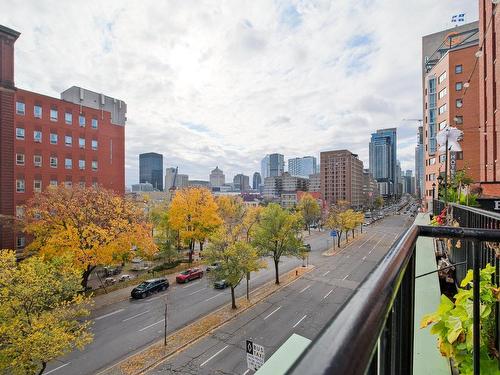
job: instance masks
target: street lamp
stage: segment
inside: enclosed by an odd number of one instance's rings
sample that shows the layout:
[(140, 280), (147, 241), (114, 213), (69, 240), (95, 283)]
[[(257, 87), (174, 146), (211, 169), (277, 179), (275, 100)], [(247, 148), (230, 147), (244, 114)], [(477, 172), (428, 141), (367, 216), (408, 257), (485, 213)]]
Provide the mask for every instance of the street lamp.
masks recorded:
[(435, 199), (435, 191), (436, 185), (433, 181), (432, 188), (432, 198), (434, 202)]

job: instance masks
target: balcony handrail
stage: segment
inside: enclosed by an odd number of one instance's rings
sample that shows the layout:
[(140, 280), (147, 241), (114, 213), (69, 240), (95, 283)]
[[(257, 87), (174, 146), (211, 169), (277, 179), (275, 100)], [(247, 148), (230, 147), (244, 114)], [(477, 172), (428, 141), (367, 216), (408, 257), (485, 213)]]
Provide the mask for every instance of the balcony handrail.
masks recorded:
[[(492, 219), (499, 220), (500, 222), (500, 213), (489, 211), (475, 207), (469, 206), (464, 205), (451, 202), (447, 202), (447, 206), (448, 205), (472, 212)], [(444, 204), (444, 201), (440, 200), (438, 201)]]
[[(406, 272), (409, 265), (415, 267), (410, 262), (414, 256), (418, 236), (468, 239), (476, 241), (489, 241), (500, 242), (500, 230), (468, 228), (421, 226), (413, 225), (406, 232), (391, 248), (355, 293), (344, 306), (330, 321), (318, 336), (301, 355), (287, 373), (291, 375), (314, 374), (366, 374), (368, 369), (374, 365), (373, 358), (376, 354), (377, 344), (397, 296)], [(410, 362), (407, 368), (412, 369), (412, 356), (413, 328), (411, 328), (411, 337), (409, 348), (400, 349), (403, 356), (405, 361)], [(411, 322), (406, 322), (407, 327), (413, 327), (413, 317), (411, 313)], [(410, 272), (411, 280), (415, 277), (414, 273)]]

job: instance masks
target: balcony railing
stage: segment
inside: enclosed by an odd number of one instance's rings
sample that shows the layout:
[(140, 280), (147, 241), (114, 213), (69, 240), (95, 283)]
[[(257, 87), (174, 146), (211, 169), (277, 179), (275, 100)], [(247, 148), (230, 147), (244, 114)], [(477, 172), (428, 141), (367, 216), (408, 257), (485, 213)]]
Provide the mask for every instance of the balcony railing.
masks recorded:
[[(495, 229), (420, 226), (414, 225), (397, 241), (340, 312), (335, 316), (295, 363), (287, 373), (292, 375), (316, 374), (413, 374), (413, 358), (415, 286), (415, 263), (416, 241), (419, 236), (456, 239), (471, 241), (470, 251), (474, 280), (479, 280), (479, 271), (483, 262), (481, 248), (484, 241), (500, 243), (500, 231)], [(480, 340), (479, 308), (479, 288), (473, 288), (473, 346), (474, 374), (480, 374), (479, 354)], [(497, 269), (495, 281), (498, 286), (498, 262), (496, 262)], [(498, 323), (498, 303), (496, 314)], [(498, 338), (498, 324), (496, 330)]]

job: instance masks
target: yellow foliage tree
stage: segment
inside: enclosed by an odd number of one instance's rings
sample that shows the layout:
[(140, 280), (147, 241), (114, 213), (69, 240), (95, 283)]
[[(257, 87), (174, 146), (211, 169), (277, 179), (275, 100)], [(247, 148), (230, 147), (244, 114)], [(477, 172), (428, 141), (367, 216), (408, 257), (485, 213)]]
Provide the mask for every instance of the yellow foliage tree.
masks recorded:
[(72, 267), (68, 267), (68, 260), (55, 258), (47, 262), (38, 256), (31, 257), (17, 264), (14, 251), (1, 250), (0, 255), (0, 373), (15, 374), (42, 374), (48, 362), (68, 353), (76, 348), (81, 349), (93, 339), (89, 329), (90, 322), (81, 319), (89, 315), (88, 305), (91, 301), (81, 294), (80, 273)]
[(200, 250), (202, 250), (204, 241), (221, 225), (222, 221), (218, 213), (218, 207), (210, 191), (205, 188), (192, 187), (176, 191), (175, 195), (172, 200), (169, 210), (168, 220), (171, 226), (174, 230), (178, 231), (180, 239), (189, 245), (189, 261), (192, 261), (195, 243), (197, 240), (200, 244)]
[(88, 277), (96, 266), (112, 264), (135, 255), (152, 256), (157, 250), (151, 235), (151, 226), (146, 220), (142, 212), (135, 205), (110, 191), (100, 188), (89, 187), (85, 188), (78, 187), (68, 188), (59, 185), (58, 187), (50, 187), (40, 194), (36, 195), (28, 204), (25, 220), (25, 231), (32, 236), (33, 240), (27, 247), (27, 252), (38, 253), (48, 258), (70, 254), (75, 267), (82, 271), (82, 287), (87, 287)]
[(310, 229), (311, 225), (318, 221), (321, 217), (321, 208), (316, 199), (309, 193), (305, 193), (300, 200), (297, 209), (303, 216), (303, 220), (310, 235)]

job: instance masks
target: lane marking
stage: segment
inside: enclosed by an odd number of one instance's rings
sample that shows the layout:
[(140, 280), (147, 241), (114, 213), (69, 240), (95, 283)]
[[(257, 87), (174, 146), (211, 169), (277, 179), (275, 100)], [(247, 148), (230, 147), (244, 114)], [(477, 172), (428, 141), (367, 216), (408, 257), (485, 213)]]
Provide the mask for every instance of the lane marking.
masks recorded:
[(195, 294), (201, 291), (205, 290), (205, 288), (201, 288), (203, 289), (200, 289), (196, 291), (189, 294), (188, 295), (190, 296)]
[(188, 288), (199, 283), (201, 280), (199, 280), (197, 281), (181, 287), (184, 288)]
[(149, 325), (138, 330), (140, 332), (141, 332), (147, 329), (160, 323), (163, 323), (164, 321), (164, 319), (161, 320), (155, 323)]
[(100, 320), (113, 315), (121, 312), (125, 310), (122, 308), (104, 315), (94, 318), (95, 321)]
[(334, 289), (331, 290), (322, 298), (325, 299), (332, 293)]
[(377, 233), (374, 233), (373, 235), (369, 237), (366, 241), (361, 244), (358, 248), (361, 248), (363, 246), (373, 238)]
[(126, 322), (127, 321), (135, 318), (144, 314), (148, 313), (151, 310), (147, 310), (145, 311), (144, 311), (128, 318), (122, 320), (122, 322)]
[(251, 369), (247, 369), (242, 375), (246, 375), (250, 370)]
[(281, 309), (282, 306), (280, 306), (277, 308), (265, 317), (263, 320), (265, 320), (275, 313), (276, 312)]
[(202, 367), (215, 357), (223, 351), (229, 346), (227, 344), (226, 346), (217, 352), (200, 365), (200, 367)]
[(326, 272), (321, 276), (326, 276), (329, 272), (330, 274), (330, 270)]
[(341, 280), (346, 280), (348, 278), (349, 274), (348, 274)]
[(213, 299), (218, 297), (224, 294), (221, 294), (223, 293), (219, 294), (218, 294), (209, 298), (203, 301), (206, 302)]
[(164, 296), (159, 296), (151, 298), (146, 301), (145, 302), (145, 303), (150, 302), (161, 298)]
[(307, 316), (308, 315), (304, 315), (294, 326), (293, 324), (293, 328), (294, 328), (304, 320)]
[(68, 362), (64, 364), (51, 370), (47, 372), (45, 372), (46, 375), (56, 371), (70, 364), (72, 362)]
[(300, 291), (299, 294), (303, 292), (311, 287), (311, 284), (307, 286)]
[(385, 234), (383, 234), (379, 241), (378, 241), (372, 249), (372, 250), (376, 250), (375, 249), (378, 245), (383, 239), (385, 236)]

